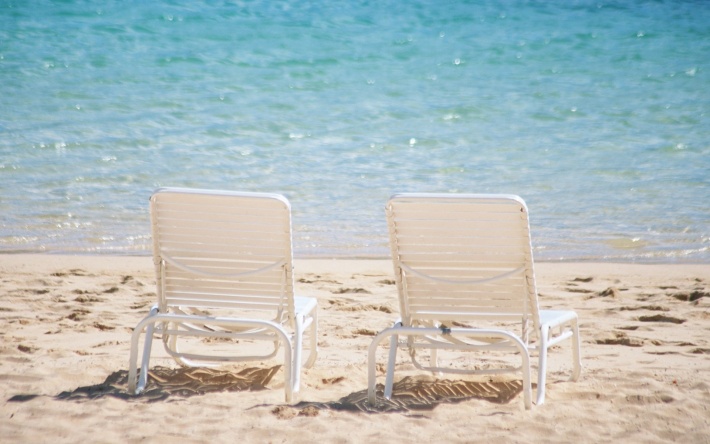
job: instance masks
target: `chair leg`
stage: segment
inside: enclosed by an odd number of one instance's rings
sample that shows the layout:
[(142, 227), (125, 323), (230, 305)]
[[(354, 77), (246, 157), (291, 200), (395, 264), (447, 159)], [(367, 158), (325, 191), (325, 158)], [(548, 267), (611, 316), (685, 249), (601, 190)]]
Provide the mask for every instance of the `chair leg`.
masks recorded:
[(520, 349), (520, 353), (522, 358), (522, 365), (521, 367), (523, 383), (523, 387), (524, 405), (526, 410), (530, 410), (532, 406), (531, 397), (531, 383), (530, 360), (528, 350), (522, 342), (519, 345)]
[(536, 405), (543, 405), (545, 398), (546, 368), (546, 367), (549, 332), (549, 326), (541, 325), (540, 338), (539, 362), (538, 369), (538, 384)]
[(398, 335), (393, 335), (390, 339), (390, 350), (388, 356), (388, 364), (385, 383), (384, 396), (387, 400), (391, 399), (393, 389), (394, 369), (396, 361), (397, 350), (398, 344)]
[(147, 384), (147, 380), (149, 368), (150, 357), (152, 349), (153, 336), (155, 325), (156, 324), (152, 323), (146, 328), (146, 335), (143, 355), (141, 363), (141, 367), (138, 384), (137, 391), (138, 393), (142, 392)]
[[(143, 391), (146, 385), (149, 366), (150, 357), (152, 349), (153, 334), (155, 325), (151, 318), (158, 313), (158, 307), (153, 307), (146, 318), (135, 328), (132, 335), (130, 356), (129, 361), (128, 390), (130, 394), (138, 394)], [(140, 337), (144, 328), (146, 328), (141, 367), (138, 383), (136, 384), (138, 345), (140, 341)]]
[(292, 391), (294, 394), (299, 392), (300, 387), (301, 363), (302, 359), (303, 333), (304, 335), (303, 328), (304, 321), (302, 316), (296, 316), (295, 338), (294, 347), (291, 384), (292, 384)]
[(374, 337), (368, 349), (368, 385), (367, 394), (368, 404), (372, 406), (376, 406), (376, 352), (380, 343), (389, 336), (391, 346), (388, 355), (388, 366), (385, 386), (389, 385), (389, 390), (386, 386), (385, 391), (387, 397), (388, 390), (390, 397), (393, 383), (394, 365), (396, 360), (396, 351), (398, 344), (397, 327), (401, 327), (401, 322), (397, 322), (393, 327), (386, 329), (382, 331)]

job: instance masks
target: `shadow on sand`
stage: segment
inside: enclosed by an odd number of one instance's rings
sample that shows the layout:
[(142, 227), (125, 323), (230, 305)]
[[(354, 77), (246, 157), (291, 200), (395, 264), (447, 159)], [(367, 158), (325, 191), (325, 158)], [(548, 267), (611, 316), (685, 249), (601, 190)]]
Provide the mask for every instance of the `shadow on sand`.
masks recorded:
[[(416, 377), (406, 377), (394, 384), (392, 399), (384, 400), (382, 383), (376, 386), (378, 404), (372, 407), (367, 401), (367, 390), (354, 392), (336, 401), (324, 402), (314, 402), (302, 401), (292, 406), (284, 405), (275, 407), (271, 413), (283, 418), (297, 416), (316, 416), (321, 409), (371, 413), (420, 411), (431, 410), (441, 403), (456, 403), (476, 399), (501, 404), (508, 403), (522, 391), (522, 381), (479, 382), (458, 380), (439, 380), (426, 376)], [(108, 376), (104, 382), (96, 385), (79, 387), (72, 391), (66, 391), (56, 395), (55, 399), (81, 402), (109, 396), (129, 401), (146, 402), (164, 401), (172, 397), (187, 397), (227, 391), (247, 391), (264, 390), (281, 366), (276, 366), (269, 368), (247, 368), (237, 373), (207, 368), (182, 368), (174, 369), (159, 367), (151, 368), (146, 389), (139, 397), (127, 392), (127, 370), (117, 371)], [(23, 394), (14, 396), (8, 400), (14, 402), (28, 401), (42, 395)]]

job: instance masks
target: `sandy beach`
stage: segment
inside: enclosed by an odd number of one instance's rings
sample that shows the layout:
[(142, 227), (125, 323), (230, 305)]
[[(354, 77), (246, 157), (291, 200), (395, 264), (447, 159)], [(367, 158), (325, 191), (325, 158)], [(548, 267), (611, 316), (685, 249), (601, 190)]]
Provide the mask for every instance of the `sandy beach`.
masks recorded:
[(304, 370), (300, 395), (292, 405), (284, 403), (282, 370), (273, 368), (278, 361), (256, 362), (228, 368), (229, 372), (175, 372), (176, 364), (156, 345), (151, 363), (157, 378), (151, 395), (128, 397), (125, 384), (131, 332), (155, 301), (153, 268), (150, 257), (0, 255), (0, 406), (0, 433), (3, 442), (308, 442), (710, 442), (710, 265), (646, 265), (603, 263), (536, 263), (541, 308), (575, 309), (581, 322), (583, 372), (579, 382), (568, 382), (570, 347), (566, 344), (550, 351), (546, 403), (525, 411), (517, 375), (460, 378), (452, 374), (439, 379), (412, 369), (402, 351), (398, 358), (395, 396), (401, 406), (386, 412), (363, 412), (367, 378), (367, 349), (375, 333), (389, 326), (397, 316), (397, 296), (389, 260), (333, 260), (295, 259), (296, 293), (319, 299), (319, 356), (313, 368)]

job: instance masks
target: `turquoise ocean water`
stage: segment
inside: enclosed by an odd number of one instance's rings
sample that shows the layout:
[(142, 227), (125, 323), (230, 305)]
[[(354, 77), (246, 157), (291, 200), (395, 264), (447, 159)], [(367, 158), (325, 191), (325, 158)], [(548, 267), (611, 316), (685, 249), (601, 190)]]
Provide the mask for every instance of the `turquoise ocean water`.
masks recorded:
[(384, 257), (388, 254), (383, 205), (391, 193), (409, 191), (512, 193), (521, 195), (530, 206), (536, 259), (710, 263), (710, 2), (672, 0), (464, 1), (432, 0), (328, 1), (284, 0), (222, 1), (0, 0), (0, 253), (27, 252), (107, 254), (150, 254), (147, 200), (157, 186), (180, 186), (278, 192), (287, 195), (293, 206), (295, 255), (300, 256)]

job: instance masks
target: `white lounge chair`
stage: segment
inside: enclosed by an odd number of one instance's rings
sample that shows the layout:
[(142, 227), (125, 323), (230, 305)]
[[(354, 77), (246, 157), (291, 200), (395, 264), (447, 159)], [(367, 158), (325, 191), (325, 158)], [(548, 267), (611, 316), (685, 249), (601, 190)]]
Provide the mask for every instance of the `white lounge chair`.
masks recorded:
[[(317, 353), (317, 303), (314, 298), (294, 297), (290, 203), (282, 196), (275, 194), (168, 188), (156, 190), (150, 200), (153, 243), (153, 257), (156, 269), (158, 302), (135, 328), (132, 337), (129, 368), (129, 392), (137, 394), (144, 390), (147, 379), (153, 336), (161, 335), (167, 353), (184, 366), (269, 359), (276, 356), (282, 345), (283, 351), (285, 398), (289, 403), (299, 389), (304, 331), (310, 330), (310, 354), (304, 366), (309, 367), (314, 363)], [(140, 338), (145, 329), (145, 338), (140, 375), (136, 382), (137, 360)], [(267, 347), (255, 347), (259, 340), (272, 344)], [(225, 340), (239, 340), (239, 344), (225, 344)]]
[[(385, 398), (391, 397), (397, 348), (401, 345), (408, 348), (414, 364), (417, 368), (434, 372), (483, 374), (522, 371), (525, 408), (531, 408), (530, 352), (538, 352), (538, 376), (537, 405), (544, 403), (547, 353), (549, 348), (568, 338), (572, 338), (573, 369), (570, 380), (577, 380), (581, 372), (580, 349), (577, 315), (574, 311), (539, 310), (536, 290), (527, 207), (520, 197), (506, 195), (443, 194), (399, 194), (392, 197), (386, 207), (386, 211), (401, 317), (394, 325), (375, 336), (369, 348), (368, 365), (368, 400), (373, 406), (376, 402), (376, 349), (383, 340), (390, 337), (390, 348), (385, 385)], [(508, 350), (520, 353), (521, 365), (490, 369), (453, 368), (439, 366), (437, 359), (437, 349), (469, 351)], [(421, 365), (416, 358), (417, 349), (430, 350), (431, 366)]]

